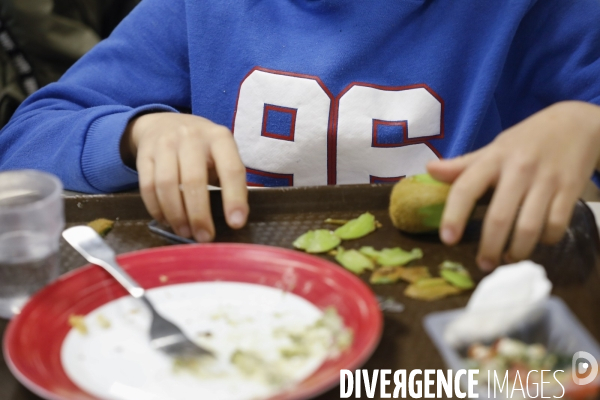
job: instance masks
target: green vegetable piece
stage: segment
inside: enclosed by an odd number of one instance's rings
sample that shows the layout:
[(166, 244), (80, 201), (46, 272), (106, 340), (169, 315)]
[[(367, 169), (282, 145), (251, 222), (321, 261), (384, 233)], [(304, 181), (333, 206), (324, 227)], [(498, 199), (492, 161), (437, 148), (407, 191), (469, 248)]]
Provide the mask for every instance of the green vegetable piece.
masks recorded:
[(375, 250), (374, 247), (370, 246), (364, 246), (359, 249), (359, 252), (366, 256), (371, 258), (376, 259), (379, 257), (380, 253), (380, 251)]
[(440, 266), (440, 274), (446, 281), (454, 286), (464, 290), (472, 289), (474, 287), (474, 283), (469, 273), (462, 264), (456, 262), (448, 261), (444, 261)]
[(385, 248), (381, 250), (376, 260), (380, 265), (385, 266), (392, 266), (405, 265), (409, 262), (413, 260), (419, 259), (423, 257), (423, 253), (421, 249), (417, 248), (412, 249), (410, 252), (404, 250), (398, 247), (394, 248)]
[(345, 251), (343, 247), (339, 247), (335, 259), (345, 268), (356, 274), (361, 274), (366, 270), (370, 270), (374, 268), (374, 265), (373, 261), (358, 251), (353, 249), (351, 250), (346, 250)]
[(434, 179), (431, 175), (427, 173), (422, 173), (424, 174), (418, 174), (411, 177), (414, 181), (421, 183), (434, 184), (444, 185), (444, 183)]
[(357, 239), (366, 235), (372, 232), (376, 229), (375, 222), (375, 217), (371, 214), (367, 212), (361, 215), (357, 218), (349, 221), (345, 224), (335, 230), (335, 234), (342, 239), (348, 240), (351, 239)]
[(444, 269), (445, 270), (450, 270), (458, 272), (468, 273), (468, 272), (462, 264), (458, 262), (450, 261), (446, 260), (439, 265), (440, 270)]
[(323, 253), (331, 250), (340, 245), (341, 239), (331, 231), (325, 229), (321, 229), (307, 232), (296, 239), (293, 244), (296, 248), (304, 250), (309, 253)]
[(363, 254), (375, 260), (379, 264), (383, 266), (395, 266), (404, 265), (413, 260), (422, 258), (423, 254), (420, 248), (416, 248), (408, 252), (398, 247), (394, 248), (385, 248), (380, 251), (376, 250), (371, 246), (363, 246), (359, 251)]
[(314, 231), (308, 231), (300, 236), (293, 242), (293, 246), (296, 248), (304, 250), (307, 248), (314, 239), (315, 233), (314, 235)]
[(439, 228), (441, 221), (445, 203), (435, 204), (419, 208), (418, 213), (421, 218), (422, 223), (424, 227), (431, 228)]
[(474, 288), (474, 283), (470, 276), (459, 273), (454, 271), (448, 270), (441, 270), (440, 274), (446, 281), (456, 287), (464, 290), (468, 290)]

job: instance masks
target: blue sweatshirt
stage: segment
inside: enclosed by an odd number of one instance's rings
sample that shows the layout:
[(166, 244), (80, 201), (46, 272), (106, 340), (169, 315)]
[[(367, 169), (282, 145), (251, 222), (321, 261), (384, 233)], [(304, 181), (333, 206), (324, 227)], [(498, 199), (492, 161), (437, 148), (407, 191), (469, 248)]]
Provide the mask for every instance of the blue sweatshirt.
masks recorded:
[(0, 169), (33, 168), (54, 172), (69, 189), (87, 192), (113, 192), (137, 186), (137, 173), (123, 164), (119, 151), (120, 138), (129, 120), (142, 112), (165, 111), (191, 112), (233, 129), (250, 184), (268, 186), (358, 183), (388, 181), (424, 170), (425, 162), (438, 157), (452, 157), (487, 145), (498, 133), (544, 107), (562, 100), (577, 99), (600, 104), (600, 1), (596, 0), (385, 0), (369, 1), (347, 0), (144, 0), (111, 35), (74, 65), (59, 82), (46, 86), (28, 98), (0, 134)]

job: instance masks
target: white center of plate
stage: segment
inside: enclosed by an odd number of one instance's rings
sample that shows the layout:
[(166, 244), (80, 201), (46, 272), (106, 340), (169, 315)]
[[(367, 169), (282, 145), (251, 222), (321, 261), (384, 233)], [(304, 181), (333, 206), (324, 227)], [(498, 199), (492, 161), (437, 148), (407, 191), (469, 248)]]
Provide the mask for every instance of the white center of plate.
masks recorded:
[(201, 282), (166, 286), (150, 290), (146, 293), (159, 312), (181, 327), (190, 338), (217, 353), (217, 359), (207, 371), (176, 369), (173, 359), (152, 349), (149, 344), (150, 313), (141, 302), (130, 297), (124, 297), (101, 306), (85, 316), (85, 325), (88, 331), (85, 335), (74, 329), (69, 332), (62, 345), (61, 354), (62, 365), (70, 379), (85, 391), (104, 399), (134, 400), (183, 399), (239, 400), (269, 397), (284, 388), (243, 373), (230, 360), (236, 351), (252, 352), (271, 364), (276, 362), (277, 370), (290, 379), (286, 382), (300, 382), (317, 370), (327, 357), (327, 350), (312, 351), (308, 357), (282, 357), (282, 349), (289, 345), (290, 337), (280, 333), (294, 331), (298, 332), (315, 323), (324, 314), (311, 303), (301, 297), (270, 287), (252, 284), (227, 282)]

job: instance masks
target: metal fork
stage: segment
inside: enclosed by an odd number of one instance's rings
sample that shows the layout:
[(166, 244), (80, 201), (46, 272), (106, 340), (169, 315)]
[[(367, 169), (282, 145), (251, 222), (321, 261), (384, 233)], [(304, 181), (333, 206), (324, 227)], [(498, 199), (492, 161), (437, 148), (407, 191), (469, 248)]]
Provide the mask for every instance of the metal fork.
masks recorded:
[(174, 357), (188, 358), (208, 355), (215, 356), (212, 352), (196, 344), (187, 338), (180, 328), (160, 315), (145, 295), (145, 290), (119, 266), (115, 258), (115, 253), (91, 227), (85, 226), (76, 226), (65, 230), (62, 234), (66, 241), (89, 262), (103, 268), (115, 278), (134, 298), (142, 300), (152, 312), (152, 321), (150, 331), (150, 342), (152, 347)]

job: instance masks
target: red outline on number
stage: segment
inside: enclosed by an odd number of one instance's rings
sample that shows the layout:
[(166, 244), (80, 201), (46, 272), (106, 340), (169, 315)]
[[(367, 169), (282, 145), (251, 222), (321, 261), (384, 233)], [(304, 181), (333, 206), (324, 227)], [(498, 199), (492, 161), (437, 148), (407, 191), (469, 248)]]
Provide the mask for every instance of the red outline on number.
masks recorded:
[[(265, 104), (263, 111), (263, 120), (262, 125), (261, 136), (267, 137), (280, 140), (294, 141), (295, 131), (295, 126), (297, 111), (297, 109), (293, 108), (273, 105), (269, 104)], [(291, 114), (292, 118), (290, 126), (290, 134), (288, 135), (277, 134), (268, 132), (267, 129), (268, 111), (271, 110), (284, 113)]]
[(443, 159), (444, 158), (441, 154), (432, 144), (427, 141), (422, 141), (424, 142), (419, 142), (428, 146), (434, 153), (439, 159)]
[(372, 175), (369, 175), (371, 184), (376, 183), (395, 183), (399, 181), (405, 177), (406, 175), (399, 176), (395, 177), (380, 177)]
[[(286, 179), (288, 182), (288, 186), (293, 186), (293, 174), (282, 174), (263, 171), (246, 167), (246, 172), (251, 174), (268, 177), (278, 179)], [(249, 182), (248, 181), (247, 185), (257, 187), (265, 187), (265, 185)]]
[(332, 185), (336, 184), (337, 176), (337, 121), (339, 110), (339, 99), (354, 86), (362, 86), (374, 88), (387, 91), (400, 91), (419, 88), (425, 89), (439, 101), (441, 106), (440, 125), (440, 134), (435, 136), (430, 136), (406, 140), (402, 145), (404, 146), (414, 144), (425, 144), (441, 159), (441, 155), (428, 141), (434, 139), (443, 139), (445, 131), (444, 126), (444, 120), (445, 104), (443, 98), (426, 84), (418, 84), (402, 86), (385, 86), (361, 82), (351, 82), (335, 97), (319, 77), (315, 76), (297, 73), (273, 70), (257, 66), (249, 71), (242, 80), (239, 87), (231, 126), (232, 134), (235, 126), (235, 120), (238, 108), (240, 89), (246, 79), (255, 71), (261, 71), (269, 73), (315, 80), (321, 87), (331, 100), (327, 137), (327, 181), (328, 185)]
[[(373, 119), (372, 128), (372, 142), (371, 146), (377, 148), (387, 148), (402, 147), (408, 138), (408, 129), (406, 120), (398, 121), (390, 121), (375, 119)], [(388, 144), (382, 143), (378, 143), (378, 129), (380, 125), (389, 126), (403, 126), (403, 137), (401, 143), (392, 143)]]

